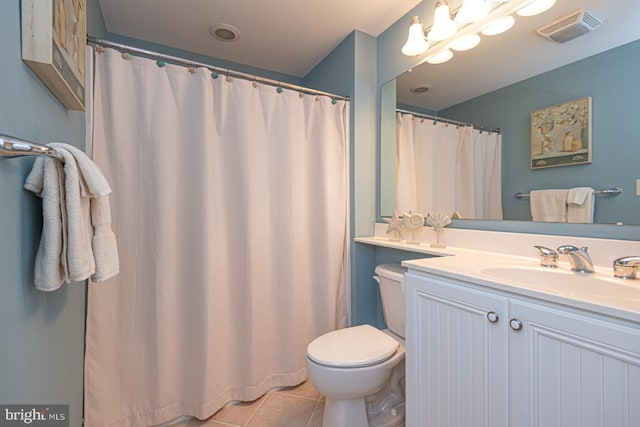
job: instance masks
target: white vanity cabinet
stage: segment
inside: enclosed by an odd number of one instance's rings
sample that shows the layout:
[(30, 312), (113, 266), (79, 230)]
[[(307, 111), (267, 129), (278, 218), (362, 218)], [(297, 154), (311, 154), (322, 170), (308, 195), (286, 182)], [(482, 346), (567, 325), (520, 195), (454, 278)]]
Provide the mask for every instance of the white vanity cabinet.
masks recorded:
[(405, 277), (407, 298), (406, 381), (407, 427), (470, 427), (475, 426), (498, 427), (535, 427), (640, 426), (640, 327), (632, 322), (612, 319), (571, 308), (436, 275), (410, 270)]

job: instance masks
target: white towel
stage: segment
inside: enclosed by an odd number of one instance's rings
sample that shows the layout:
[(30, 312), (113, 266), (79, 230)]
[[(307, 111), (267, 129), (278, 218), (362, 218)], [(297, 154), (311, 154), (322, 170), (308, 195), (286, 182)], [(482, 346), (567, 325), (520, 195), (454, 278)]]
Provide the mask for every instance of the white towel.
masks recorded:
[(68, 278), (65, 241), (62, 237), (66, 235), (66, 213), (62, 210), (66, 207), (61, 201), (65, 199), (64, 186), (60, 179), (64, 174), (61, 162), (54, 159), (41, 157), (36, 159), (24, 187), (42, 198), (43, 220), (43, 229), (40, 244), (36, 253), (34, 279), (36, 288), (42, 291), (53, 291), (59, 288)]
[(589, 187), (577, 187), (568, 190), (567, 203), (567, 222), (572, 223), (593, 223), (594, 209), (595, 201), (593, 188)]
[(550, 189), (548, 190), (535, 190), (530, 192), (530, 208), (533, 221), (544, 222), (566, 222), (567, 218), (567, 200), (568, 190), (564, 189)]
[[(43, 233), (36, 258), (35, 275), (36, 289), (51, 291), (59, 288), (65, 282), (86, 280), (90, 276), (94, 282), (107, 280), (119, 273), (119, 265), (116, 240), (110, 226), (110, 208), (107, 196), (111, 191), (107, 181), (94, 163), (80, 150), (67, 144), (53, 143), (49, 145), (53, 147), (64, 157), (64, 167), (59, 161), (49, 158), (37, 159), (24, 187), (34, 192), (43, 198)], [(59, 274), (51, 273), (59, 270)]]

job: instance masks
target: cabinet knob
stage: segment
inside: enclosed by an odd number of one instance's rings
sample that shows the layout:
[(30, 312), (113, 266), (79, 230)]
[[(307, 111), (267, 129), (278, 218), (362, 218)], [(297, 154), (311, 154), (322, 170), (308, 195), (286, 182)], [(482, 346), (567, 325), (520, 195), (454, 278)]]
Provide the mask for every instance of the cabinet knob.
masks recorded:
[(516, 331), (518, 331), (522, 329), (522, 324), (520, 320), (514, 318), (512, 319), (511, 319), (509, 323), (511, 328)]
[(491, 323), (495, 323), (498, 322), (499, 318), (498, 314), (492, 311), (491, 311), (487, 313), (487, 318)]

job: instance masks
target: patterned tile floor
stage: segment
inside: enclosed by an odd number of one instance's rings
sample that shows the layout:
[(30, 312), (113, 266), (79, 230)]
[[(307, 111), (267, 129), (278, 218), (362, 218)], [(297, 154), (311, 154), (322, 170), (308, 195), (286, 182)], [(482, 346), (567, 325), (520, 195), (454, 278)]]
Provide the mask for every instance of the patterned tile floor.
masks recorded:
[(255, 401), (251, 402), (228, 405), (206, 420), (193, 419), (174, 425), (174, 427), (182, 426), (187, 427), (205, 426), (210, 427), (216, 426), (247, 427), (321, 427), (324, 407), (324, 397), (314, 389), (311, 383), (308, 381), (298, 386), (275, 390), (269, 392)]

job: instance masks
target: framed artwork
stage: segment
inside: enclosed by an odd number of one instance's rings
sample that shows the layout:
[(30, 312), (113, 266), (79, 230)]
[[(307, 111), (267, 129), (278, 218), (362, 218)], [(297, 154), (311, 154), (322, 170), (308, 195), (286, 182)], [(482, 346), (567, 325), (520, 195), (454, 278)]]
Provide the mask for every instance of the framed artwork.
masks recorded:
[(533, 169), (589, 163), (592, 161), (591, 134), (591, 97), (582, 98), (536, 110), (531, 113), (531, 168)]
[(66, 108), (74, 110), (85, 110), (85, 55), (86, 33), (86, 0), (22, 0), (22, 58), (47, 87)]

